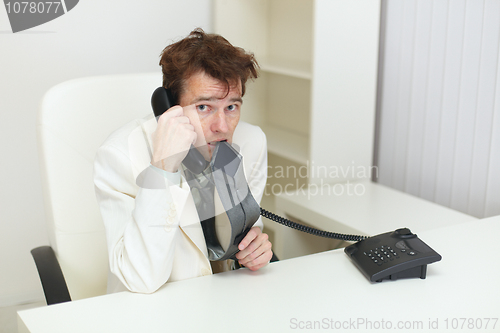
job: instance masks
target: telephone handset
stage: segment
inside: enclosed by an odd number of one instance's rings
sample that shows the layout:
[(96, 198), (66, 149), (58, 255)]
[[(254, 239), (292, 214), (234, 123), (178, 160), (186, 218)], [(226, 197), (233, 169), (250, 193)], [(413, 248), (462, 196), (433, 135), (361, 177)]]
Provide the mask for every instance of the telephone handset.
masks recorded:
[[(173, 106), (177, 104), (174, 100), (173, 96), (170, 90), (163, 87), (158, 87), (153, 93), (151, 98), (151, 102), (155, 117), (159, 117), (167, 110)], [(195, 174), (199, 174), (203, 172), (209, 163), (205, 160), (201, 153), (192, 145), (188, 153), (182, 163), (183, 163), (185, 167)]]
[[(260, 207), (260, 215), (273, 221), (294, 229), (321, 237), (356, 242), (343, 250), (367, 278), (373, 282), (379, 282), (385, 279), (395, 280), (401, 278), (419, 277), (425, 280), (427, 264), (441, 260), (441, 256), (422, 241), (408, 229), (404, 228), (371, 237), (336, 233), (321, 230), (300, 224), (279, 216)], [(209, 253), (210, 260), (221, 260), (234, 257), (239, 242), (246, 234), (254, 222), (250, 221), (241, 222), (239, 217), (229, 222), (244, 225), (244, 232), (236, 232), (232, 234), (231, 246), (224, 252), (220, 247), (213, 225), (209, 223), (203, 225), (206, 240), (212, 249)], [(175, 104), (173, 97), (169, 89), (159, 87), (153, 93), (151, 101), (155, 116), (158, 117)], [(218, 143), (215, 151), (221, 152), (213, 162), (212, 167), (218, 170), (222, 169), (229, 170), (231, 162), (236, 160), (237, 154), (228, 142), (223, 141)], [(183, 162), (184, 166), (196, 175), (202, 173), (209, 164), (197, 149), (192, 146)], [(251, 205), (245, 200), (240, 203), (239, 213), (244, 212), (239, 216), (251, 215), (250, 210)], [(229, 185), (225, 176), (227, 190), (238, 192), (240, 188), (234, 188), (235, 184)], [(233, 215), (235, 209), (228, 209), (226, 213)]]

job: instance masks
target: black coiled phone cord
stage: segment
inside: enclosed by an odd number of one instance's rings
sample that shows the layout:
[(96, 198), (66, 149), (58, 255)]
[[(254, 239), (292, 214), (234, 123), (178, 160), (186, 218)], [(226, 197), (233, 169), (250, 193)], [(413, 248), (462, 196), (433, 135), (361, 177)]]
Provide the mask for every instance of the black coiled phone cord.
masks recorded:
[(352, 241), (356, 242), (369, 238), (366, 236), (355, 235), (343, 234), (335, 233), (321, 230), (300, 224), (272, 213), (260, 207), (260, 214), (268, 219), (291, 228), (314, 235), (322, 237), (341, 240), (346, 241)]

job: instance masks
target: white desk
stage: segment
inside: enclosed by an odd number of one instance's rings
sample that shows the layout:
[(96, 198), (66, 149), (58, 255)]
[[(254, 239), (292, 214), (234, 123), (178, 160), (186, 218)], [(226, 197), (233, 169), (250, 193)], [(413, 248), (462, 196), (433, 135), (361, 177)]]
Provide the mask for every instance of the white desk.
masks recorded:
[[(446, 327), (452, 332), (500, 332), (500, 320), (489, 319), (488, 329), (484, 329), (488, 318), (500, 318), (500, 261), (497, 257), (497, 245), (500, 232), (500, 216), (422, 232), (414, 231), (425, 242), (443, 256), (442, 261), (428, 265), (427, 279), (409, 279), (370, 284), (341, 250), (336, 250), (274, 263), (257, 272), (241, 270), (167, 284), (154, 294), (148, 295), (125, 292), (18, 312), (19, 332), (149, 332), (283, 332), (294, 331), (317, 324), (320, 331), (334, 329), (337, 324), (354, 331), (382, 331), (390, 325), (392, 332), (409, 331), (445, 331)], [(399, 324), (407, 328), (397, 329)], [(476, 328), (481, 322), (483, 329)]]

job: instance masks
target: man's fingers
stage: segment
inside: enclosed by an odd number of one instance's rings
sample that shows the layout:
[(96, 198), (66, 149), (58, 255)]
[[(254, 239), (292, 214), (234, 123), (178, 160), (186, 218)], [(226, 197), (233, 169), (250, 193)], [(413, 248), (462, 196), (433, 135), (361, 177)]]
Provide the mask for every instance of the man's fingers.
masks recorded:
[(250, 243), (261, 233), (260, 228), (256, 227), (252, 227), (250, 230), (238, 246), (238, 248), (240, 251), (245, 250)]
[(239, 261), (240, 264), (252, 270), (257, 270), (261, 268), (269, 263), (272, 257), (271, 244), (272, 243), (268, 242), (269, 246), (268, 250), (265, 251), (259, 256), (253, 260), (247, 261), (245, 260)]
[(179, 106), (175, 106), (165, 111), (161, 116), (157, 118), (158, 125), (159, 127), (163, 126), (169, 122), (173, 119), (176, 119), (184, 117), (183, 108)]
[[(168, 121), (171, 122), (176, 122), (182, 124), (190, 124), (192, 126), (188, 117), (181, 115), (169, 119)], [(193, 125), (193, 129), (194, 131), (194, 127)]]
[(197, 134), (193, 125), (188, 117), (184, 115), (183, 107), (175, 106), (168, 110), (158, 118), (158, 124), (153, 136), (153, 154), (151, 163), (155, 166), (169, 172), (176, 172), (189, 150), (190, 145), (196, 142)]
[[(261, 244), (261, 242), (253, 241), (244, 249), (236, 254), (236, 258), (241, 260), (242, 259), (246, 258), (256, 251)], [(253, 259), (258, 256), (256, 255), (254, 255), (251, 259)]]
[(159, 117), (158, 122), (160, 119), (164, 119), (166, 120), (171, 118), (180, 116), (184, 114), (183, 108), (181, 106), (177, 105), (172, 107), (167, 110)]
[[(247, 254), (244, 253), (240, 255), (240, 251), (236, 256), (241, 265), (245, 265), (251, 262), (258, 263), (260, 263), (259, 258), (267, 252), (272, 250), (271, 249), (272, 245), (268, 240), (265, 236), (265, 240), (264, 240), (257, 245), (256, 243), (255, 245), (255, 249)], [(254, 247), (253, 243), (247, 248)], [(262, 234), (266, 236), (267, 236), (266, 234)]]
[(244, 239), (240, 243), (239, 249), (244, 248), (236, 254), (236, 258), (238, 259), (239, 263), (253, 269), (257, 269), (268, 263), (272, 255), (271, 249), (272, 245), (268, 239), (268, 235), (262, 232), (258, 227), (253, 227), (248, 233)]

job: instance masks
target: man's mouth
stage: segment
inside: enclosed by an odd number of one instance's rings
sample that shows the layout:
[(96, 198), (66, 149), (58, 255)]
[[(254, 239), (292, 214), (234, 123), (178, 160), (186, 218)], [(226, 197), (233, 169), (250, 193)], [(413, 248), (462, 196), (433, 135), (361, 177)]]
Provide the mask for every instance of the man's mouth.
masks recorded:
[(214, 148), (217, 144), (219, 142), (227, 142), (227, 139), (220, 139), (222, 140), (217, 140), (209, 142), (208, 145), (212, 148)]

